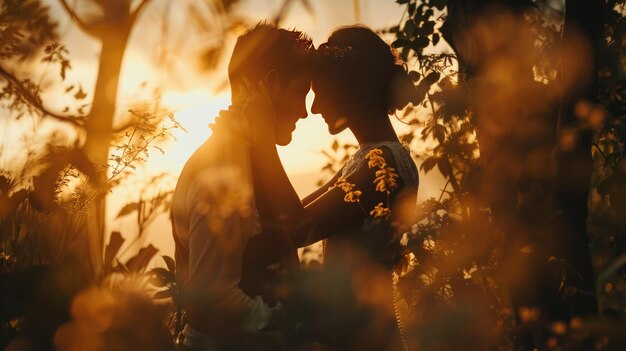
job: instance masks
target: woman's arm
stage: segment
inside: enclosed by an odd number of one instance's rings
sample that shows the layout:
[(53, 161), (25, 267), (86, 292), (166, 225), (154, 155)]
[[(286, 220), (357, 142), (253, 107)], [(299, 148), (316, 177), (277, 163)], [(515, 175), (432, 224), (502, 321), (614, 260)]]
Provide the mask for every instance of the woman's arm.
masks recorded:
[(329, 190), (336, 182), (342, 174), (343, 166), (330, 180), (320, 187), (304, 198), (302, 200), (303, 205), (306, 206), (323, 194)]
[[(378, 167), (369, 168), (367, 161), (363, 161), (353, 173), (345, 179), (345, 184), (351, 184), (344, 187), (335, 186), (312, 201), (305, 208), (305, 216), (314, 219), (314, 227), (292, 232), (293, 244), (299, 247), (306, 246), (329, 237), (340, 231), (344, 230), (357, 223), (363, 223), (364, 220), (375, 216), (372, 212), (378, 205), (381, 209), (390, 207), (403, 185), (401, 179), (397, 179), (397, 186), (390, 189), (389, 194), (385, 191), (380, 191), (376, 189)], [(390, 149), (381, 146), (382, 156), (388, 167), (396, 168)], [(353, 193), (351, 197), (346, 190), (352, 187)], [(356, 191), (361, 192), (358, 197)]]

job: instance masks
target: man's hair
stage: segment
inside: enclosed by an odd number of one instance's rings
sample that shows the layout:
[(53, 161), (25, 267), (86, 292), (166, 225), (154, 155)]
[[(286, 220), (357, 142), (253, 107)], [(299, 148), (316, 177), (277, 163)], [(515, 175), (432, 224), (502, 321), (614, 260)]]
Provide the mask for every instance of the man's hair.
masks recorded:
[(272, 69), (276, 69), (284, 80), (289, 80), (295, 76), (309, 71), (311, 57), (314, 50), (312, 40), (300, 31), (281, 29), (266, 23), (259, 23), (237, 39), (229, 64), (228, 73), (231, 84), (239, 81), (244, 77), (254, 80), (262, 78), (265, 73)]

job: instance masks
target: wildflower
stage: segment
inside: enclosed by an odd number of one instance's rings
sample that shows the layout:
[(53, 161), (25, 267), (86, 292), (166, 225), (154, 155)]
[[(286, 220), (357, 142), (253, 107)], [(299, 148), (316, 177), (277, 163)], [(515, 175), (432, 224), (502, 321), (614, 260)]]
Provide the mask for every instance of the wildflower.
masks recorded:
[(368, 159), (368, 167), (371, 168), (377, 167), (381, 169), (386, 167), (387, 165), (385, 160), (382, 156), (383, 153), (381, 149), (377, 148), (373, 148), (375, 149), (370, 150), (366, 156), (366, 159)]
[(347, 180), (343, 177), (339, 177), (334, 186), (334, 187), (338, 187), (342, 189), (343, 191), (347, 193), (353, 190), (356, 185), (352, 183), (347, 182)]
[(380, 203), (376, 205), (372, 211), (370, 211), (370, 215), (371, 215), (375, 218), (382, 218), (380, 217), (388, 218), (390, 215), (391, 211), (389, 208), (385, 207), (384, 206), (382, 202), (380, 202)]
[(358, 190), (354, 190), (354, 191), (348, 191), (344, 197), (344, 201), (347, 202), (359, 202), (360, 200), (360, 196), (362, 193), (362, 192)]
[(397, 188), (397, 179), (400, 178), (393, 167), (385, 167), (380, 169), (375, 173), (376, 177), (374, 181), (376, 185), (376, 190), (382, 192), (388, 192), (392, 191)]

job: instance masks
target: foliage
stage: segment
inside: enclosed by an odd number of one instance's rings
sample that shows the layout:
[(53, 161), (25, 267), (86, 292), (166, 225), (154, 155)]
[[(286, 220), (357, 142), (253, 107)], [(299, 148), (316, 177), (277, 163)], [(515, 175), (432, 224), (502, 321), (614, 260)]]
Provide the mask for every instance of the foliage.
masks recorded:
[[(77, 28), (102, 43), (99, 75), (93, 92), (84, 90), (81, 84), (65, 81), (72, 64), (67, 48), (61, 42), (57, 24), (42, 0), (8, 1), (0, 3), (0, 104), (4, 118), (42, 124), (44, 118), (66, 122), (73, 128), (71, 137), (65, 137), (58, 124), (53, 125), (52, 133), (27, 135), (22, 160), (1, 167), (0, 186), (0, 295), (2, 299), (0, 327), (0, 347), (32, 347), (39, 349), (59, 348), (65, 350), (147, 348), (172, 349), (171, 337), (161, 323), (169, 306), (152, 301), (145, 296), (148, 280), (160, 270), (145, 271), (158, 251), (150, 244), (124, 260), (135, 241), (127, 242), (119, 232), (111, 233), (108, 245), (104, 245), (104, 233), (97, 229), (105, 212), (97, 207), (104, 204), (104, 198), (146, 162), (153, 151), (164, 152), (160, 143), (172, 138), (175, 129), (184, 129), (170, 114), (166, 119), (158, 107), (160, 96), (156, 96), (154, 113), (134, 107), (120, 126), (112, 125), (116, 104), (118, 77), (129, 34), (142, 10), (153, 1), (147, 0), (90, 1), (86, 5), (59, 0), (59, 4)], [(190, 18), (204, 36), (210, 35), (212, 40), (203, 40), (205, 68), (213, 69), (223, 53), (225, 32), (240, 30), (245, 20), (230, 15), (238, 0), (187, 2)], [(136, 214), (139, 238), (151, 222), (168, 208), (172, 190), (161, 190), (151, 194), (147, 189), (158, 184), (162, 177), (156, 176), (137, 194), (139, 198), (120, 209), (117, 219)], [(50, 111), (41, 97), (44, 88), (62, 85), (66, 95), (74, 99), (60, 112)], [(35, 77), (32, 68), (38, 64), (57, 73), (52, 77)], [(163, 36), (168, 33), (169, 2), (163, 9)], [(180, 331), (182, 319), (169, 324), (173, 333)], [(173, 277), (175, 266), (171, 258), (163, 257)], [(166, 66), (168, 49), (163, 49), (159, 64)], [(92, 240), (96, 231), (101, 242)], [(7, 147), (4, 140), (0, 154)]]
[[(26, 160), (30, 172), (18, 171), (6, 171), (1, 178), (0, 206), (1, 250), (0, 273), (10, 281), (7, 285), (25, 286), (21, 281), (30, 275), (33, 267), (43, 267), (43, 277), (59, 274), (70, 264), (81, 268), (72, 280), (76, 280), (78, 286), (84, 287), (88, 284), (99, 284), (99, 290), (136, 280), (145, 280), (145, 269), (158, 250), (151, 245), (142, 248), (125, 262), (120, 262), (121, 248), (125, 241), (119, 232), (113, 232), (105, 249), (102, 265), (103, 269), (100, 275), (93, 277), (91, 265), (81, 260), (84, 251), (89, 249), (86, 241), (84, 228), (88, 220), (87, 208), (99, 197), (111, 190), (124, 178), (132, 174), (129, 170), (134, 169), (149, 157), (151, 149), (159, 149), (157, 142), (171, 136), (172, 129), (183, 128), (171, 117), (171, 125), (153, 126), (155, 118), (152, 114), (141, 114), (131, 132), (120, 138), (119, 150), (122, 156), (113, 157), (109, 166), (110, 176), (105, 184), (94, 183), (95, 165), (88, 161), (79, 148), (61, 148), (49, 145), (44, 155), (31, 154), (32, 159)], [(158, 212), (166, 207), (172, 192), (164, 190), (153, 198), (140, 201), (123, 209), (120, 215), (127, 215), (136, 209), (139, 214), (138, 226), (141, 233)], [(11, 313), (2, 315), (3, 333), (12, 334), (19, 330), (23, 319), (29, 320), (35, 317), (28, 314), (29, 304), (35, 301), (26, 301), (16, 309), (2, 309)], [(3, 305), (15, 297), (16, 291), (3, 291)], [(68, 299), (79, 291), (74, 288), (62, 294), (69, 294)], [(134, 134), (140, 142), (133, 144), (134, 140)], [(121, 298), (132, 298), (123, 294)]]
[[(541, 309), (523, 305), (523, 301), (542, 299), (556, 305), (595, 292), (583, 291), (574, 287), (578, 275), (564, 260), (550, 255), (541, 241), (549, 228), (550, 212), (545, 212), (545, 194), (553, 162), (547, 157), (537, 160), (536, 155), (550, 155), (551, 150), (560, 148), (568, 137), (568, 129), (561, 131), (556, 146), (545, 134), (550, 116), (557, 116), (554, 107), (558, 102), (560, 57), (559, 44), (564, 7), (547, 1), (519, 1), (509, 6), (524, 8), (524, 22), (495, 16), (482, 21), (456, 23), (462, 27), (450, 29), (448, 1), (398, 0), (407, 9), (398, 26), (382, 29), (381, 34), (394, 34), (393, 47), (397, 48), (410, 69), (409, 74), (416, 86), (413, 103), (395, 117), (409, 126), (400, 139), (414, 146), (418, 143), (432, 145), (424, 155), (416, 155), (421, 161), (420, 169), (425, 172), (440, 172), (445, 179), (440, 196), (420, 202), (413, 228), (405, 234), (407, 248), (416, 255), (415, 268), (400, 279), (401, 305), (411, 344), (422, 349), (462, 348), (469, 343), (478, 349), (511, 349), (520, 346), (520, 336), (543, 332), (543, 347), (584, 347), (584, 338), (590, 334), (598, 337), (598, 348), (612, 349), (623, 340), (603, 320), (589, 319), (545, 323)], [(590, 228), (593, 237), (591, 249), (599, 276), (600, 291), (600, 306), (610, 306), (609, 316), (623, 315), (623, 256), (616, 258), (624, 249), (622, 212), (624, 123), (624, 42), (617, 39), (624, 28), (624, 1), (610, 1), (605, 18), (605, 41), (601, 44), (598, 105), (583, 103), (576, 105), (580, 123), (570, 128), (597, 130), (593, 152), (595, 164), (591, 187)], [(462, 42), (468, 45), (492, 45), (493, 51), (486, 56), (469, 56), (459, 63), (457, 55), (446, 48), (452, 30), (455, 35), (476, 35), (483, 43)], [(335, 172), (349, 155), (341, 157), (342, 145), (335, 143), (327, 154), (328, 162), (324, 170)], [(526, 188), (514, 184), (515, 162), (529, 162)], [(485, 140), (485, 132), (512, 130), (502, 144), (488, 145), (498, 139)], [(534, 50), (511, 55), (513, 45), (523, 46), (524, 36), (529, 36)], [(510, 150), (508, 145), (519, 142), (521, 151), (536, 157), (526, 161), (517, 159), (518, 150)], [(517, 69), (525, 64), (532, 68), (529, 80)], [(504, 76), (497, 71), (499, 64), (509, 70)], [(531, 111), (522, 119), (516, 119), (524, 109)], [(484, 166), (493, 161), (499, 166), (494, 169)]]

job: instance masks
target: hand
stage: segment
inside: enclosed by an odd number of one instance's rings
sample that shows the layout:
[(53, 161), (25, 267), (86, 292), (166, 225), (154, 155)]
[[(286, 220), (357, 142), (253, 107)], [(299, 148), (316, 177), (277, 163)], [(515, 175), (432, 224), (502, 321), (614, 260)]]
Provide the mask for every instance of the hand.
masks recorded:
[(240, 88), (238, 101), (243, 112), (243, 116), (245, 120), (244, 124), (249, 128), (249, 134), (253, 146), (275, 145), (276, 139), (274, 129), (276, 114), (271, 96), (263, 81), (259, 81), (256, 85), (244, 78), (244, 83)]

